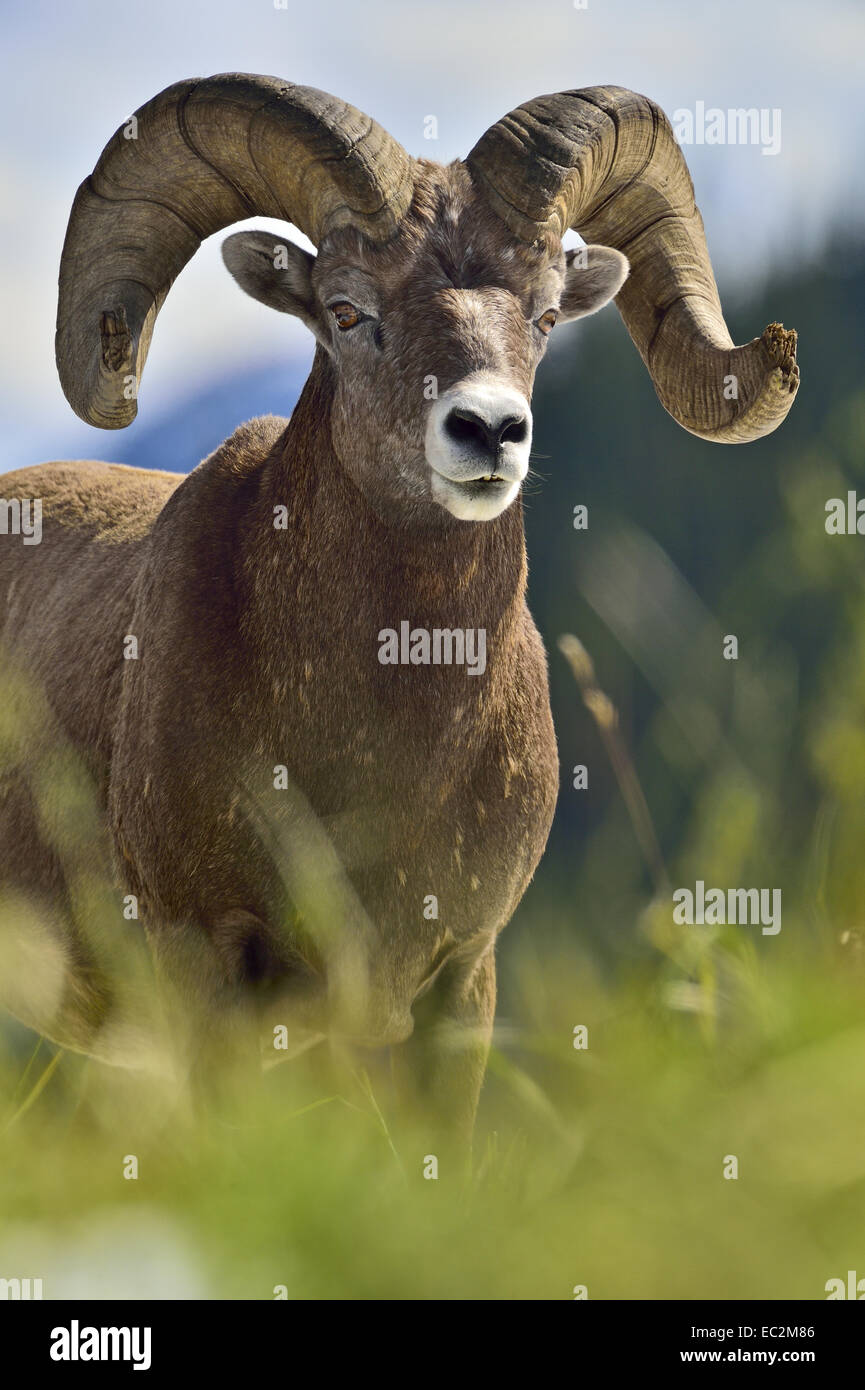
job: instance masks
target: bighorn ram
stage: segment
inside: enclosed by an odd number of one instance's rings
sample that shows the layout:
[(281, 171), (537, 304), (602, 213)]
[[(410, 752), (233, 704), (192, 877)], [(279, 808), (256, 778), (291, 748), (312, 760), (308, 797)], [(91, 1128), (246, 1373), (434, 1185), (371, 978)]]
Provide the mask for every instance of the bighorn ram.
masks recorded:
[[(81, 418), (106, 429), (129, 425), (156, 316), (173, 281), (206, 236), (255, 214), (285, 219), (313, 239), (316, 258), (268, 233), (241, 231), (224, 244), (226, 266), (249, 295), (302, 319), (318, 340), (312, 371), (291, 419), (252, 420), (185, 478), (99, 463), (52, 463), (5, 476), (4, 495), (43, 500), (43, 544), (0, 543), (5, 667), (40, 686), (59, 735), (75, 748), (97, 784), (120, 893), (135, 896), (156, 967), (220, 1039), (233, 1017), (256, 1015), (268, 1048), (281, 1022), (298, 1048), (324, 1035), (395, 1048), (435, 1114), (470, 1133), (495, 1007), (494, 941), (514, 911), (544, 851), (558, 788), (544, 649), (528, 610), (520, 487), (528, 469), (533, 378), (553, 323), (591, 313), (614, 297), (666, 410), (693, 435), (724, 443), (742, 443), (772, 431), (786, 416), (798, 385), (794, 334), (775, 324), (746, 346), (735, 348), (725, 326), (689, 174), (665, 115), (647, 98), (610, 86), (530, 100), (491, 127), (466, 158), (446, 167), (411, 157), (375, 122), (325, 93), (265, 77), (234, 74), (177, 83), (138, 110), (136, 138), (115, 134), (74, 201), (61, 263), (56, 350), (62, 389)], [(61, 966), (50, 1001), (30, 1006), (20, 979), (5, 990), (19, 1016), (60, 1043), (122, 1064), (142, 1061), (71, 900), (61, 851), (48, 839), (27, 768), (39, 751), (24, 744), (5, 776), (0, 817), (4, 890), (38, 903)], [(484, 662), (458, 664), (465, 635), (485, 636)], [(561, 249), (569, 227), (590, 243), (586, 253)]]

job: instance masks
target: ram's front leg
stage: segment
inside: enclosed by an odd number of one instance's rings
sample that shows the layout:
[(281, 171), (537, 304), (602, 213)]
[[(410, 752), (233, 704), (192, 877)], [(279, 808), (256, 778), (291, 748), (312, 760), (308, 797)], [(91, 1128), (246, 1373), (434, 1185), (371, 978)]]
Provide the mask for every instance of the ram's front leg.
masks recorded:
[(261, 1071), (261, 1062), (254, 989), (257, 985), (265, 926), (248, 911), (230, 911), (217, 918), (208, 932), (196, 922), (150, 923), (148, 936), (178, 1080), (186, 1085), (193, 1108), (220, 1110), (231, 1104), (236, 1096), (243, 1095)]
[(468, 963), (454, 962), (445, 966), (428, 995), (415, 1005), (415, 1029), (410, 1040), (393, 1050), (393, 1067), (398, 1101), (411, 1110), (424, 1138), (424, 1155), (436, 1155), (441, 1176), (470, 1176), (473, 1128), (492, 1035), (496, 995), (494, 947), (490, 946), (482, 956)]

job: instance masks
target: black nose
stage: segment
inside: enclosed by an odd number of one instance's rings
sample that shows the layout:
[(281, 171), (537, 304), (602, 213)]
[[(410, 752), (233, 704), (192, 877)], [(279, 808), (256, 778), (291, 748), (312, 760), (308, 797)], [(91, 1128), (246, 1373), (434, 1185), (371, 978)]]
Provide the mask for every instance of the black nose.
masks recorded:
[(496, 457), (506, 442), (520, 443), (526, 440), (528, 432), (528, 421), (525, 415), (510, 414), (494, 422), (488, 422), (472, 411), (461, 408), (453, 408), (445, 420), (445, 428), (448, 434), (455, 442), (470, 445), (479, 452)]

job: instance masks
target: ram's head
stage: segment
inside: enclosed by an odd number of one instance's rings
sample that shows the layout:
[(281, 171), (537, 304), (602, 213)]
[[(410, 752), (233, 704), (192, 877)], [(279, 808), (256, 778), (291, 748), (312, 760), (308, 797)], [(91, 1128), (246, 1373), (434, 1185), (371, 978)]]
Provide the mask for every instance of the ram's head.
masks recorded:
[[(235, 279), (254, 297), (301, 318), (317, 336), (333, 449), (372, 505), (403, 520), (485, 520), (497, 515), (516, 497), (528, 466), (533, 376), (554, 324), (593, 312), (614, 297), (665, 408), (683, 427), (706, 439), (737, 444), (767, 434), (785, 418), (798, 385), (795, 335), (774, 324), (745, 347), (735, 347), (726, 328), (687, 167), (663, 112), (645, 98), (615, 87), (563, 93), (531, 100), (491, 127), (465, 159), (446, 167), (411, 158), (377, 123), (321, 92), (262, 77), (229, 75), (177, 84), (136, 112), (135, 139), (119, 130), (75, 199), (61, 266), (57, 351), (63, 389), (81, 418), (107, 428), (123, 427), (135, 417), (137, 388), (155, 318), (172, 282), (206, 235), (255, 215), (278, 217), (302, 229), (319, 249), (316, 257), (270, 233), (242, 231), (225, 242), (224, 258)], [(570, 227), (589, 245), (566, 253), (561, 238)]]

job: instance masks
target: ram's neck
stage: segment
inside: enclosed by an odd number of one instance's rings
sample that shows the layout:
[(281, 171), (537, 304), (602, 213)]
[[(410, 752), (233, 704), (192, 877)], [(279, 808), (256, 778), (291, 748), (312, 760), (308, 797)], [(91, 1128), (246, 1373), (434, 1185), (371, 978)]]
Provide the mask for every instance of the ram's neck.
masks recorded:
[[(259, 623), (269, 627), (272, 636), (299, 611), (318, 612), (320, 623), (329, 625), (328, 635), (350, 646), (370, 643), (382, 628), (398, 630), (406, 621), (414, 629), (485, 630), (490, 678), (505, 674), (519, 635), (524, 608), (526, 562), (522, 515), (519, 500), (492, 522), (471, 524), (452, 522), (446, 517), (427, 528), (393, 526), (379, 517), (349, 477), (332, 450), (330, 425), (331, 391), (328, 373), (317, 360), (278, 449), (264, 467), (247, 564)], [(284, 523), (284, 529), (272, 527), (274, 516)]]

